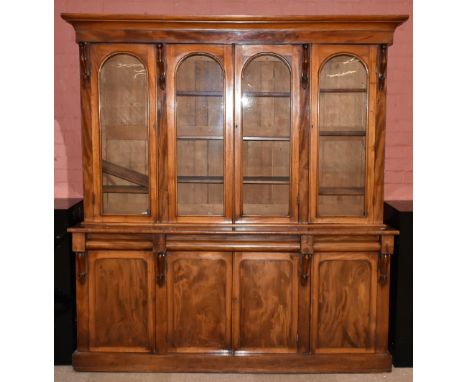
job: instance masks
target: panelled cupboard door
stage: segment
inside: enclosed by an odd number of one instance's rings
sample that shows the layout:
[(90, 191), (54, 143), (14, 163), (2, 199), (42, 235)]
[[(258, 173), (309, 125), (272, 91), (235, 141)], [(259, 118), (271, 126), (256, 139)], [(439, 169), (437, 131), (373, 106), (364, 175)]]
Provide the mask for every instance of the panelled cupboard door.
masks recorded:
[(167, 346), (168, 352), (178, 353), (189, 352), (194, 353), (211, 352), (228, 352), (231, 347), (231, 302), (232, 280), (232, 254), (220, 252), (168, 252), (167, 261), (168, 342)]
[(89, 350), (104, 352), (151, 352), (154, 347), (154, 308), (153, 304), (154, 296), (154, 268), (152, 252), (134, 251), (100, 251), (88, 251), (88, 285), (89, 307)]
[(367, 223), (373, 221), (373, 209), (375, 154), (375, 119), (377, 75), (376, 66), (376, 57), (377, 51), (375, 46), (343, 45), (314, 45), (312, 50), (311, 87), (311, 118), (313, 127), (311, 137), (311, 179), (310, 208), (312, 221), (317, 222)]
[[(84, 145), (85, 170), (93, 173), (93, 220), (105, 222), (140, 221), (153, 221), (157, 216), (157, 164), (156, 155), (150, 154), (157, 152), (155, 81), (155, 48), (151, 45), (119, 44), (92, 44), (89, 48), (89, 62), (92, 112), (91, 123), (84, 121), (84, 137), (88, 136), (91, 125), (92, 145)], [(85, 183), (85, 187), (91, 187), (91, 184)], [(92, 156), (92, 166), (88, 162)]]
[(233, 136), (232, 132), (233, 100), (233, 74), (232, 47), (228, 45), (185, 45), (170, 44), (166, 46), (167, 64), (167, 91), (168, 159), (169, 217), (171, 221), (186, 222), (232, 222)]
[(313, 260), (312, 286), (313, 290), (312, 319), (312, 353), (375, 353), (377, 298), (377, 263), (378, 255), (374, 253), (322, 253), (314, 255)]
[(298, 132), (300, 120), (299, 100), (301, 55), (302, 51), (299, 45), (235, 45), (235, 155), (236, 159), (235, 178), (235, 221), (240, 222), (297, 222), (298, 216), (297, 200), (298, 196), (298, 170), (299, 164), (298, 143)]
[(298, 277), (298, 255), (290, 253), (235, 253), (234, 259), (233, 280), (233, 350), (237, 353), (298, 353), (298, 322), (299, 318), (298, 299), (299, 282)]

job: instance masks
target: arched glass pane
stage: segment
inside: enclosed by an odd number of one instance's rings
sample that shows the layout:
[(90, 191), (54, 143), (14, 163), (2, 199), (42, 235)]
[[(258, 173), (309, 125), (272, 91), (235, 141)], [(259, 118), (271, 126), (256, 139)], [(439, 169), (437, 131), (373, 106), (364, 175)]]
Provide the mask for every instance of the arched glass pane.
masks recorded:
[(367, 114), (367, 104), (368, 94), (366, 69), (360, 60), (353, 56), (347, 55), (340, 55), (329, 59), (323, 66), (320, 73), (319, 93), (319, 169), (318, 216), (365, 216), (365, 180), (366, 158)]
[(221, 67), (217, 61), (207, 55), (195, 55), (187, 58), (179, 65), (176, 76), (176, 123), (177, 145), (177, 215), (182, 216), (193, 216), (197, 215), (220, 216), (224, 215), (224, 74)]
[(291, 74), (288, 65), (279, 57), (272, 55), (260, 55), (249, 62), (243, 70), (242, 79), (242, 99), (243, 171), (243, 215), (252, 216), (290, 216), (290, 146), (291, 124)]
[(133, 56), (128, 54), (117, 54), (108, 59), (103, 65), (99, 74), (99, 97), (101, 140), (103, 204), (102, 209), (103, 214), (149, 214), (148, 171), (148, 76), (147, 71), (143, 63)]

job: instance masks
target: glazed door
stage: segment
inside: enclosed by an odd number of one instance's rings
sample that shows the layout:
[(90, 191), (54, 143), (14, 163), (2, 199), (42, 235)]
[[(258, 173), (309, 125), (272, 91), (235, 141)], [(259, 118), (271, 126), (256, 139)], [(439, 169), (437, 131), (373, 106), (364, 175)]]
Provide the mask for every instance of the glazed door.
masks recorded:
[(370, 222), (373, 218), (373, 194), (374, 174), (376, 77), (375, 63), (376, 49), (372, 46), (362, 46), (318, 45), (312, 49), (312, 80), (311, 87), (312, 123), (315, 128), (312, 131), (311, 182), (311, 220), (318, 222)]
[[(157, 151), (157, 137), (154, 127), (156, 123), (155, 88), (155, 54), (154, 47), (150, 45), (141, 45), (114, 44), (110, 45), (91, 45), (89, 52), (90, 77), (92, 114), (92, 147), (90, 142), (83, 142), (86, 166), (92, 163), (92, 168), (86, 168), (85, 175), (93, 174), (93, 207), (94, 221), (150, 221), (157, 217), (157, 189), (156, 156), (151, 154)], [(85, 129), (84, 140), (89, 132)]]
[(232, 47), (225, 45), (167, 45), (167, 79), (168, 143), (169, 217), (171, 221), (188, 222), (232, 222), (232, 187), (233, 155), (232, 132), (233, 98)]
[(237, 222), (296, 222), (298, 215), (297, 201), (298, 193), (298, 142), (300, 67), (301, 47), (290, 45), (240, 45), (236, 47), (235, 62), (235, 155), (236, 159), (235, 180), (235, 217)]
[(89, 305), (89, 350), (103, 352), (152, 352), (154, 348), (154, 283), (153, 256), (152, 252), (134, 251), (100, 251), (88, 251), (88, 271), (86, 277)]
[(299, 302), (300, 288), (298, 263), (299, 255), (291, 253), (256, 253), (245, 252), (241, 253), (235, 253), (233, 279), (233, 349), (236, 354), (249, 353), (297, 353), (306, 340), (302, 336), (300, 328), (302, 321), (308, 322), (308, 312), (299, 308)]
[(377, 302), (377, 261), (378, 257), (376, 253), (320, 253), (314, 255), (312, 281), (313, 289), (312, 328), (312, 353), (371, 353), (375, 351)]
[(195, 353), (229, 353), (231, 348), (231, 301), (232, 279), (232, 254), (220, 252), (167, 252), (167, 313), (168, 319), (167, 352), (180, 353), (186, 352)]

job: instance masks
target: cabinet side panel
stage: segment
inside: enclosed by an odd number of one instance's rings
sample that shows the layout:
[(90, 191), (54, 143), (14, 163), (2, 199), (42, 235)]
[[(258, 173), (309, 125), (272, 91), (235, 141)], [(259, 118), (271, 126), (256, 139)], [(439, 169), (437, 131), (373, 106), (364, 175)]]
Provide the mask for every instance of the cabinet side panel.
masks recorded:
[[(81, 112), (82, 146), (83, 185), (84, 213), (85, 222), (94, 216), (94, 185), (93, 181), (94, 177), (93, 168), (93, 157), (92, 126), (93, 122), (92, 99), (92, 92), (89, 78), (86, 79), (85, 72), (90, 69), (84, 66), (91, 64), (87, 62), (80, 65), (80, 78)], [(87, 45), (82, 45), (80, 48), (80, 53), (82, 57), (87, 54), (89, 56), (92, 48)]]
[[(376, 350), (379, 352), (388, 352), (388, 338), (390, 313), (389, 309), (390, 299), (390, 284), (391, 270), (390, 261), (379, 263), (379, 279), (377, 291), (377, 313), (376, 336)], [(382, 236), (382, 247), (384, 252), (393, 255), (394, 249), (394, 236)], [(382, 274), (386, 275), (385, 279), (381, 281), (381, 276)]]
[[(86, 277), (83, 282), (80, 281), (78, 272), (76, 272), (76, 278), (75, 282), (76, 288), (76, 303), (77, 325), (77, 350), (80, 351), (89, 350), (89, 292), (89, 277)], [(75, 269), (78, 270), (79, 268), (79, 261), (78, 256), (75, 256)]]
[[(375, 154), (374, 177), (374, 207), (374, 223), (383, 223), (384, 186), (384, 172), (385, 150), (386, 113), (386, 91), (387, 87), (385, 78), (387, 71), (377, 68), (378, 72), (384, 76), (384, 77), (378, 84), (376, 95), (375, 107), (376, 111), (375, 118), (375, 146), (374, 150)], [(387, 54), (385, 48), (382, 53), (381, 48), (379, 53), (381, 57), (374, 58), (378, 55), (375, 46), (372, 50), (372, 54), (376, 63), (380, 66), (382, 60), (386, 60)]]

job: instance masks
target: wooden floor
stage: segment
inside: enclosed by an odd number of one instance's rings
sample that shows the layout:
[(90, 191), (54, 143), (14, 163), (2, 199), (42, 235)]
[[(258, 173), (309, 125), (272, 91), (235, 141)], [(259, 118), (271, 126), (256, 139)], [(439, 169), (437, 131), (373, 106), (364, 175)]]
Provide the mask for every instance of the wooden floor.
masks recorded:
[(99, 373), (75, 372), (70, 366), (56, 366), (54, 371), (55, 377), (54, 382), (153, 382), (236, 382), (240, 381), (245, 382), (375, 382), (379, 381), (392, 382), (411, 382), (413, 379), (413, 368), (399, 368), (393, 369), (392, 373), (366, 374), (215, 374), (171, 373)]

